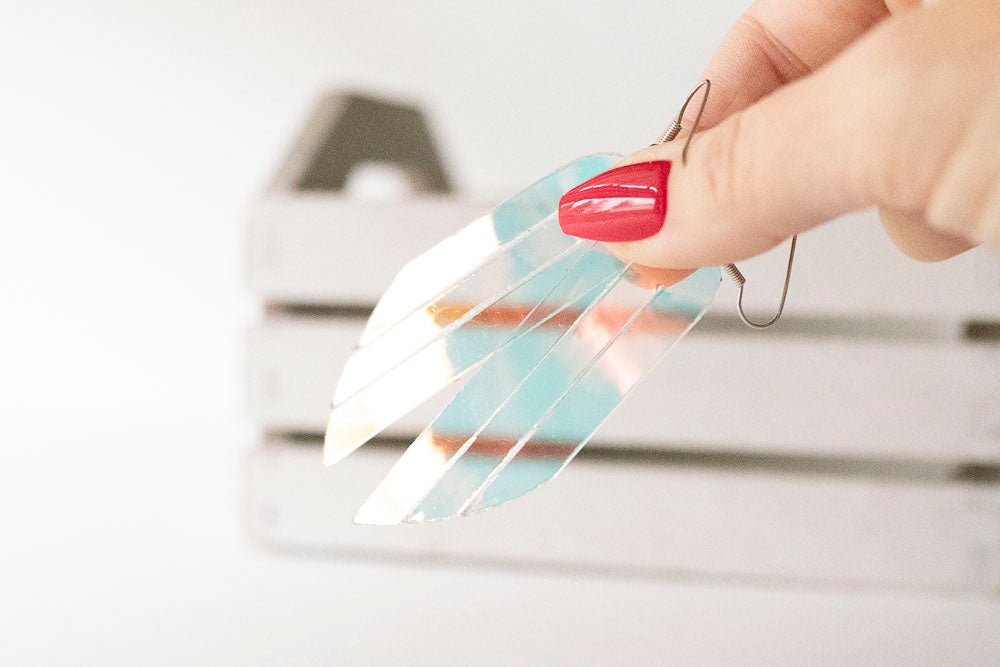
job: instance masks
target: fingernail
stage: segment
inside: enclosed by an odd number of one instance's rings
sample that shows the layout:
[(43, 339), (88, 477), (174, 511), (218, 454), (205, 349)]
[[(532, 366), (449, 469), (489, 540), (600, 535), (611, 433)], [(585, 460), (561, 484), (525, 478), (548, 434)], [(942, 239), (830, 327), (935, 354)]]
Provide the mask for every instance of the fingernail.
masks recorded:
[(562, 232), (576, 237), (600, 241), (621, 242), (641, 240), (656, 234), (662, 227), (667, 210), (667, 184), (671, 161), (653, 161), (617, 167), (592, 178), (569, 191), (561, 198), (558, 210), (558, 218)]

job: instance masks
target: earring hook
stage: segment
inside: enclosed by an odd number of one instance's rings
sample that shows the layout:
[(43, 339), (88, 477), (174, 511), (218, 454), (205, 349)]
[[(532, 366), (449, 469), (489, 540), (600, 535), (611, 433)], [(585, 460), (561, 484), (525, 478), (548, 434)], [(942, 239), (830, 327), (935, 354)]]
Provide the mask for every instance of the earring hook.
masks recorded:
[[(743, 308), (743, 299), (746, 280), (736, 265), (731, 263), (722, 267), (723, 272), (735, 283), (738, 289), (737, 311), (740, 318), (747, 326), (759, 329), (770, 327), (780, 319), (785, 305), (788, 291), (797, 242), (797, 234), (791, 240), (786, 272), (780, 301), (776, 314), (771, 320), (761, 323), (751, 321), (746, 315)], [(686, 165), (688, 150), (695, 134), (698, 130), (701, 118), (707, 103), (711, 88), (711, 83), (709, 79), (704, 79), (691, 91), (681, 107), (677, 116), (658, 137), (656, 144), (661, 144), (674, 140), (682, 129), (682, 123), (684, 115), (689, 104), (697, 92), (704, 86), (705, 90), (691, 131), (687, 136), (681, 155), (682, 165)]]

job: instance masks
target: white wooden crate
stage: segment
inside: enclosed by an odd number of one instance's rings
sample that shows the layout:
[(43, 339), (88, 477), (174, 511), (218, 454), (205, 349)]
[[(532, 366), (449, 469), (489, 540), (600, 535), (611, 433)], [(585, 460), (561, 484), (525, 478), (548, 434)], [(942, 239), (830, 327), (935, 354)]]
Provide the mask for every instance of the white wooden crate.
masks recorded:
[(663, 577), (692, 576), (753, 581), (898, 588), (994, 594), (1000, 590), (1000, 491), (993, 486), (941, 481), (894, 481), (773, 472), (642, 465), (619, 462), (577, 460), (563, 475), (531, 495), (495, 511), (465, 519), (393, 528), (352, 526), (350, 517), (395, 459), (397, 451), (361, 451), (332, 469), (322, 467), (319, 447), (280, 441), (268, 443), (251, 454), (247, 463), (251, 533), (264, 544), (343, 554), (400, 555), (438, 559), (453, 563), (520, 563), (526, 566)]
[[(995, 594), (1000, 586), (1000, 486), (990, 474), (1000, 465), (1000, 348), (995, 340), (971, 341), (964, 335), (970, 322), (1000, 323), (1000, 259), (987, 251), (974, 251), (940, 264), (918, 264), (897, 253), (871, 211), (851, 215), (802, 235), (784, 323), (763, 333), (732, 326), (737, 292), (725, 283), (710, 314), (633, 393), (594, 438), (606, 454), (574, 462), (563, 477), (522, 501), (475, 519), (394, 529), (353, 527), (348, 519), (399, 453), (367, 447), (333, 469), (322, 469), (318, 447), (291, 443), (278, 435), (249, 455), (247, 484), (252, 534), (268, 545), (367, 555), (380, 553), (437, 558), (449, 562), (516, 562), (526, 566), (668, 577), (686, 576)], [(314, 146), (304, 139), (293, 151), (275, 186), (249, 213), (248, 262), (252, 291), (272, 309), (249, 333), (249, 402), (252, 417), (264, 433), (322, 433), (337, 376), (364, 323), (357, 316), (373, 305), (405, 262), (488, 210), (504, 196), (473, 198), (417, 195), (401, 201), (379, 202), (291, 189)], [(747, 309), (770, 314), (780, 291), (786, 247), (740, 264), (748, 278)], [(681, 449), (715, 462), (710, 452), (740, 453), (766, 468), (678, 467), (667, 453)], [(400, 420), (387, 435), (411, 438), (435, 413), (427, 407)], [(621, 463), (622, 447), (653, 453), (641, 465)], [(984, 466), (980, 484), (971, 482), (970, 466)], [(850, 467), (867, 471), (865, 478), (844, 476)], [(812, 472), (793, 474), (791, 462)]]
[[(914, 342), (842, 339), (805, 340), (763, 335), (750, 338), (698, 333), (696, 328), (635, 390), (596, 435), (595, 441), (629, 447), (717, 449), (761, 453), (906, 459), (950, 463), (985, 462), (1000, 463), (1000, 346), (956, 341)], [(250, 330), (250, 408), (253, 418), (270, 431), (323, 432), (336, 379), (361, 330), (362, 322), (313, 318), (274, 318)], [(395, 436), (413, 436), (435, 416), (432, 408), (413, 412), (388, 430)]]

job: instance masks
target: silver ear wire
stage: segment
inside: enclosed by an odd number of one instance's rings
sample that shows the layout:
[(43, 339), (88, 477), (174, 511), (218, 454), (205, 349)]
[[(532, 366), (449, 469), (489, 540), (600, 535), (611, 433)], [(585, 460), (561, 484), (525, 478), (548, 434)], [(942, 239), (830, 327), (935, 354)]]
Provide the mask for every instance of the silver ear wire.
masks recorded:
[[(739, 317), (747, 326), (760, 329), (769, 327), (779, 320), (783, 312), (788, 291), (797, 241), (797, 234), (791, 240), (784, 284), (778, 309), (774, 317), (769, 321), (762, 323), (752, 322), (746, 315), (743, 308), (743, 297), (746, 280), (735, 264), (728, 264), (722, 267), (723, 272), (732, 280), (739, 290), (737, 308)], [(691, 131), (688, 135), (682, 150), (681, 159), (682, 165), (686, 163), (688, 150), (695, 134), (698, 130), (701, 118), (707, 102), (711, 87), (711, 81), (705, 78), (689, 94), (682, 106), (676, 118), (672, 120), (658, 138), (655, 144), (661, 144), (674, 140), (682, 129), (682, 121), (688, 105), (698, 91), (704, 87), (705, 91)]]
[[(683, 117), (690, 102), (698, 91), (703, 87), (706, 89), (696, 118), (694, 127), (691, 136), (696, 132), (710, 92), (711, 86), (710, 80), (705, 79), (694, 88), (689, 94), (679, 111), (677, 116), (670, 123), (660, 135), (655, 143), (660, 144), (672, 141), (678, 135), (682, 128)], [(682, 160), (686, 162), (687, 147), (690, 143), (690, 135), (685, 145)]]
[(738, 286), (738, 298), (737, 309), (740, 319), (748, 326), (754, 328), (766, 328), (774, 324), (780, 319), (785, 305), (796, 247), (797, 235), (792, 237), (789, 251), (789, 255), (784, 283), (780, 301), (777, 311), (772, 319), (763, 323), (754, 322), (748, 319), (744, 312), (742, 304), (746, 280), (735, 264), (728, 264), (722, 267), (723, 272)]

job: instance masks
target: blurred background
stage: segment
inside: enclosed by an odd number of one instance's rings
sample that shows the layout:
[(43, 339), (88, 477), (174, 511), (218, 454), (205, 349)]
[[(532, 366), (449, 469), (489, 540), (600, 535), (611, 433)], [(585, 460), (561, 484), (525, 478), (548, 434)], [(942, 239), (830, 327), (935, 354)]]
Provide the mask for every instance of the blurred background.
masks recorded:
[[(0, 662), (7, 664), (620, 664), (678, 662), (899, 662), (993, 664), (1000, 660), (1000, 349), (1000, 272), (995, 255), (978, 251), (935, 267), (912, 264), (894, 254), (867, 213), (804, 237), (783, 332), (750, 335), (734, 322), (729, 285), (687, 354), (672, 360), (580, 466), (534, 496), (481, 519), (393, 533), (351, 527), (350, 517), (395, 452), (388, 446), (342, 472), (322, 469), (317, 437), (357, 320), (406, 258), (560, 164), (591, 151), (629, 152), (652, 141), (673, 114), (745, 2), (509, 3), (157, 2), (9, 3), (0, 4), (0, 299), (0, 535)], [(355, 94), (420, 111), (453, 187), (415, 219), (397, 171), (365, 168), (350, 191), (300, 191), (294, 177), (316, 157), (309, 139), (338, 127), (337, 95)], [(338, 245), (340, 228), (426, 223), (420, 247)], [(765, 312), (779, 289), (784, 249), (747, 265)], [(687, 385), (701, 375), (717, 379), (688, 394), (670, 382), (675, 373)], [(665, 391), (678, 407), (671, 416), (653, 413)], [(828, 279), (849, 264), (850, 278)]]

